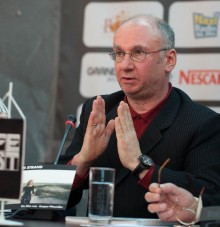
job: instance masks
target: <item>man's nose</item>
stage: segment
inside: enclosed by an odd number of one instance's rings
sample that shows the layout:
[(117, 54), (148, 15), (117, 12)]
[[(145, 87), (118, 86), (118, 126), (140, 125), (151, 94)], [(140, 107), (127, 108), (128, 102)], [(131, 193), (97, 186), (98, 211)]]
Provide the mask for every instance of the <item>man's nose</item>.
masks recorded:
[(128, 60), (132, 60), (129, 52), (125, 53), (124, 54), (124, 61), (127, 57)]
[(133, 61), (130, 56), (130, 53), (125, 53), (124, 60), (121, 62), (123, 67), (128, 68), (132, 68), (134, 66)]

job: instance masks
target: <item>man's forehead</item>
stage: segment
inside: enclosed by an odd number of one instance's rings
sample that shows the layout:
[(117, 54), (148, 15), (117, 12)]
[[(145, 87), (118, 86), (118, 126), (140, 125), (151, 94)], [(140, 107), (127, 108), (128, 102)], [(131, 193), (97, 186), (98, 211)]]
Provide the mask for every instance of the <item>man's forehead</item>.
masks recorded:
[[(140, 24), (127, 22), (127, 23), (122, 25), (117, 31), (114, 36), (113, 43), (114, 47), (116, 48), (120, 48), (120, 45), (127, 45), (128, 43), (124, 41), (128, 40), (128, 36), (129, 38), (129, 42), (131, 45), (132, 43), (132, 49), (135, 49), (136, 47), (149, 48), (147, 47), (153, 43), (156, 43), (161, 42), (161, 37), (157, 30), (152, 28), (153, 27), (149, 25), (151, 24)], [(133, 40), (133, 42), (130, 41)]]
[(119, 36), (123, 36), (125, 34), (123, 33), (128, 33), (128, 32), (132, 33), (132, 31), (137, 32), (149, 32), (151, 35), (152, 36), (158, 37), (159, 34), (157, 29), (156, 26), (146, 21), (143, 20), (139, 22), (138, 23), (133, 21), (129, 21), (121, 25), (117, 30), (114, 35), (114, 38)]

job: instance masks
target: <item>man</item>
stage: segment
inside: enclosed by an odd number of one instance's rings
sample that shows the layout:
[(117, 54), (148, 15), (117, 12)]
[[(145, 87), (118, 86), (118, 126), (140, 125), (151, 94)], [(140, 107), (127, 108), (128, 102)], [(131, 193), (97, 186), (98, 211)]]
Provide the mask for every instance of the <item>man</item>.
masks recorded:
[(214, 195), (210, 194), (203, 193), (200, 198), (195, 198), (190, 192), (171, 183), (167, 183), (158, 185), (157, 183), (152, 183), (149, 187), (149, 192), (146, 193), (145, 196), (146, 201), (150, 203), (148, 206), (148, 210), (152, 213), (157, 213), (159, 218), (163, 221), (177, 221), (178, 218), (181, 221), (187, 223), (194, 222), (198, 222), (201, 212), (202, 206), (220, 206), (220, 193)]
[(150, 183), (157, 181), (159, 168), (167, 158), (171, 159), (161, 175), (161, 182), (172, 182), (190, 191), (196, 196), (204, 185), (209, 193), (215, 193), (220, 187), (220, 116), (212, 110), (195, 103), (182, 91), (173, 87), (169, 81), (169, 75), (176, 63), (176, 52), (174, 48), (174, 33), (167, 23), (155, 17), (140, 15), (129, 19), (120, 25), (114, 36), (113, 51), (110, 55), (115, 62), (115, 69), (118, 82), (122, 90), (109, 95), (98, 96), (87, 101), (83, 106), (79, 126), (76, 130), (71, 144), (66, 152), (66, 156), (74, 157), (67, 163), (77, 166), (76, 175), (68, 206), (74, 206), (81, 198), (83, 189), (88, 188), (88, 171), (91, 166), (110, 167), (116, 169), (115, 195), (114, 202), (114, 217), (157, 218), (156, 214), (147, 213), (147, 204), (144, 197)]

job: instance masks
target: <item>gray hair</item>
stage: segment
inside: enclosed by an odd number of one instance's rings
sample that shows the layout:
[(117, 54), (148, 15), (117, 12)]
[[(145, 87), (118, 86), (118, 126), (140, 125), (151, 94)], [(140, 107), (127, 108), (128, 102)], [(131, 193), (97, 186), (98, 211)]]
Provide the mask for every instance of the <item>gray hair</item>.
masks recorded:
[(165, 48), (170, 49), (174, 48), (175, 46), (175, 35), (173, 30), (167, 22), (154, 16), (142, 14), (141, 15), (137, 15), (133, 16), (122, 22), (119, 28), (124, 25), (128, 23), (131, 23), (139, 25), (140, 24), (145, 25), (149, 24), (152, 28), (156, 28), (157, 32), (159, 32), (161, 37), (162, 37), (165, 47)]

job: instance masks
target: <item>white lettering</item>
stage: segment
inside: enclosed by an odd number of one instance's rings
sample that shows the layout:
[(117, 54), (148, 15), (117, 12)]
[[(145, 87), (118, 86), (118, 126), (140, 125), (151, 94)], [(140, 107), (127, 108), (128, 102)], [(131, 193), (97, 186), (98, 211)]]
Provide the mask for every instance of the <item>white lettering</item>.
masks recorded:
[(20, 134), (4, 133), (0, 133), (0, 170), (5, 170), (14, 171), (19, 169), (20, 150), (21, 139), (21, 135)]

